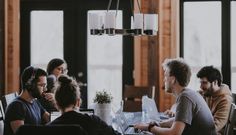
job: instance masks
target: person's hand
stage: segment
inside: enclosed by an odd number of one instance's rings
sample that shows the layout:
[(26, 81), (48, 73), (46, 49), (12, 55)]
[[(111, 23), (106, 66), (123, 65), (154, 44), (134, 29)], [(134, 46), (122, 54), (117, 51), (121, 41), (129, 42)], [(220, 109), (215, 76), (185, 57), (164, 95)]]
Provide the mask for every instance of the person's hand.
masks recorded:
[(54, 102), (54, 94), (52, 93), (43, 93), (44, 98), (48, 101), (53, 102)]
[(135, 124), (134, 127), (135, 129), (139, 129), (143, 131), (147, 131), (148, 129), (149, 124), (145, 123), (137, 123), (139, 124)]
[(172, 111), (168, 109), (168, 110), (165, 111), (164, 114), (169, 116), (170, 117), (174, 117), (175, 116), (175, 112)]

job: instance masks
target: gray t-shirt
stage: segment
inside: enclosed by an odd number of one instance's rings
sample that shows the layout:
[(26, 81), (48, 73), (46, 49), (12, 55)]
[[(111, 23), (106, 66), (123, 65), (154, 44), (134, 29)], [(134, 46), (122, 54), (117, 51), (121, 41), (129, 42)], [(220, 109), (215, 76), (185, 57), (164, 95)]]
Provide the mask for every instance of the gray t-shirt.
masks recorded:
[(182, 91), (177, 98), (176, 103), (176, 112), (175, 121), (180, 121), (185, 123), (186, 125), (182, 135), (216, 135), (216, 131), (215, 129), (213, 117), (205, 101), (200, 94), (194, 91), (189, 89), (186, 89)]

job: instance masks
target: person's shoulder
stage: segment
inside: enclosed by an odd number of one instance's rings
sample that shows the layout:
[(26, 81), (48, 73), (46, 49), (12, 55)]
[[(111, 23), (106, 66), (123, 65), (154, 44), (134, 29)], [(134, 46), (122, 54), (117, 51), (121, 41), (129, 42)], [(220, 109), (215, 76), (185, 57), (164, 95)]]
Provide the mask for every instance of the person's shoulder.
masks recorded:
[(56, 80), (56, 76), (52, 74), (48, 76), (47, 77), (47, 81), (50, 81), (55, 82)]
[(23, 105), (24, 103), (24, 102), (21, 98), (17, 97), (7, 106), (9, 107)]
[(181, 96), (192, 96), (198, 93), (198, 92), (193, 90), (189, 88), (185, 88), (181, 94)]

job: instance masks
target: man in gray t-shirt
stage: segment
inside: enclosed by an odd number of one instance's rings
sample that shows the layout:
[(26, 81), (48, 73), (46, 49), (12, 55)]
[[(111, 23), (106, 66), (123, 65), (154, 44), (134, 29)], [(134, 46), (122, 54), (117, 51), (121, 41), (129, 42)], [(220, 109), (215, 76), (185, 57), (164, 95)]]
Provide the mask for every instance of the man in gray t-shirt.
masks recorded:
[(206, 103), (200, 94), (192, 90), (188, 89), (184, 89), (178, 96), (176, 102), (176, 112), (175, 121), (180, 121), (185, 123), (185, 128), (182, 134), (183, 135), (211, 135), (214, 133), (211, 131), (215, 131), (215, 127), (213, 122), (213, 118), (211, 113)]
[(200, 94), (195, 91), (185, 88), (189, 83), (191, 75), (191, 71), (189, 66), (185, 63), (183, 59), (179, 58), (175, 59), (168, 59), (164, 61), (163, 66), (165, 72), (164, 73), (165, 91), (173, 94), (176, 98), (176, 114), (175, 118), (170, 119), (164, 122), (157, 124), (153, 122), (147, 124), (143, 123), (137, 124), (133, 127), (143, 130), (146, 130), (154, 134), (163, 135), (167, 135), (171, 134), (178, 135), (216, 135), (216, 132), (214, 124), (213, 117), (206, 103)]

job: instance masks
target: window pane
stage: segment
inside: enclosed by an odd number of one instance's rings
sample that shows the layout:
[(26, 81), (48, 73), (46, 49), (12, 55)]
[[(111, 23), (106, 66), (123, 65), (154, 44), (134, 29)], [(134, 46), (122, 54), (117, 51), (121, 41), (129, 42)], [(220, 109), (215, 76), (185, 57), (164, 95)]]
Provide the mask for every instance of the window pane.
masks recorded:
[(31, 14), (31, 27), (30, 25), (31, 33), (31, 64), (37, 66), (41, 67), (45, 69), (46, 69), (47, 63), (53, 58), (62, 58), (63, 60), (63, 11), (32, 11)]
[(232, 1), (231, 4), (231, 69), (232, 67), (231, 72), (232, 72), (231, 75), (231, 86), (232, 92), (236, 93), (236, 59), (235, 61), (236, 53), (236, 37), (235, 39), (236, 35), (236, 1)]
[(184, 57), (190, 65), (192, 69), (192, 76), (189, 87), (193, 89), (198, 90), (200, 85), (196, 75), (200, 68), (207, 65), (213, 65), (221, 70), (221, 2), (185, 2), (184, 5)]
[[(123, 63), (122, 50), (123, 37), (120, 35), (111, 36), (105, 35), (98, 36), (90, 35), (89, 27), (88, 29), (87, 52), (88, 58), (87, 56), (88, 64), (88, 105), (91, 105), (95, 96), (95, 92), (97, 91), (106, 90), (111, 93), (114, 98), (113, 101), (112, 106), (114, 110), (118, 109), (120, 102), (122, 98), (122, 67)], [(119, 11), (117, 16), (116, 25), (117, 28), (122, 28), (122, 13), (123, 12)], [(105, 11), (101, 11), (95, 10), (93, 11), (88, 11), (88, 14), (94, 12), (100, 13), (103, 16)], [(88, 25), (89, 23), (89, 17), (88, 19)]]

